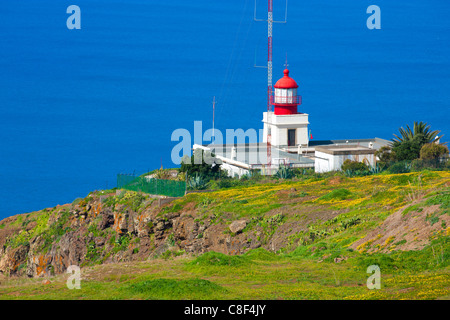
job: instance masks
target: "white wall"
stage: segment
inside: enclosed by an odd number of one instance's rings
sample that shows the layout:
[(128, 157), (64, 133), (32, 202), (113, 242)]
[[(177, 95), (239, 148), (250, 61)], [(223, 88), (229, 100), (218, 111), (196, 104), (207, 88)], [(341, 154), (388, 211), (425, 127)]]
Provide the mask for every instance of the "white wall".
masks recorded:
[(302, 126), (297, 128), (296, 133), (296, 144), (307, 145), (309, 144), (309, 136), (307, 124)]
[(272, 145), (279, 146), (284, 146), (288, 144), (288, 136), (287, 138), (288, 129), (296, 129), (296, 145), (300, 144), (305, 145), (309, 144), (308, 128), (308, 114), (279, 115), (276, 115), (272, 112), (264, 112), (263, 117), (264, 128), (263, 133), (263, 142), (266, 142), (267, 131), (270, 126), (271, 130), (271, 141)]
[(368, 163), (373, 168), (376, 164), (375, 154), (350, 155), (333, 155), (325, 153), (319, 151), (315, 151), (315, 172), (326, 172), (336, 170), (341, 170), (342, 165), (345, 160), (349, 159), (352, 161), (356, 161)]
[(315, 151), (315, 172), (325, 172), (332, 171), (334, 160), (332, 155), (318, 151)]

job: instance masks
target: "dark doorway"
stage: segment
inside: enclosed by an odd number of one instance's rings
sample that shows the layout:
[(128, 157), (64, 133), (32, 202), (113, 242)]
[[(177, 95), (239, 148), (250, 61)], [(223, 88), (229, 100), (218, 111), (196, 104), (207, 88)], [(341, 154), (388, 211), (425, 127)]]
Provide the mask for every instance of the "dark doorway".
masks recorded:
[(296, 129), (288, 129), (288, 146), (295, 146), (296, 144), (295, 137)]

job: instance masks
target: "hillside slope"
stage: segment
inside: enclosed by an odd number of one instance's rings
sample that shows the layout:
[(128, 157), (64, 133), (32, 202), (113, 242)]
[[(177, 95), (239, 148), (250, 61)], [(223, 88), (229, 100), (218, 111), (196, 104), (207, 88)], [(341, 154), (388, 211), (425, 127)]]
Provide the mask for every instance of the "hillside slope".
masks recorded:
[(315, 248), (315, 244), (326, 243), (334, 250), (333, 259), (343, 259), (342, 250), (355, 250), (361, 253), (388, 252), (399, 250), (420, 250), (429, 244), (431, 240), (449, 236), (450, 172), (424, 172), (395, 175), (383, 175), (349, 178), (339, 175), (327, 178), (313, 178), (296, 181), (283, 181), (267, 184), (258, 184), (203, 193), (192, 193), (170, 203), (159, 206), (159, 200), (148, 195), (123, 190), (94, 192), (83, 199), (77, 199), (73, 203), (10, 217), (0, 221), (0, 272), (6, 275), (26, 275), (36, 277), (63, 273), (69, 265), (86, 266), (131, 261), (144, 261), (151, 258), (185, 255), (196, 255), (210, 251), (233, 255), (241, 254), (260, 247), (270, 251), (287, 253), (299, 247)]

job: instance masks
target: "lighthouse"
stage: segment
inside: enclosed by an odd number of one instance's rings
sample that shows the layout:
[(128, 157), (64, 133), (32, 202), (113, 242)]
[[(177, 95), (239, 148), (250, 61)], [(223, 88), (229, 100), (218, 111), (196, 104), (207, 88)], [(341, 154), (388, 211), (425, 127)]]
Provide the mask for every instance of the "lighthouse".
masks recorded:
[[(271, 98), (271, 105), (273, 105), (273, 109), (263, 113), (263, 117), (264, 131), (263, 136), (265, 140), (268, 134), (271, 136), (271, 142), (272, 146), (285, 148), (289, 151), (296, 152), (298, 146), (307, 146), (309, 142), (308, 131), (308, 114), (300, 112), (298, 112), (298, 106), (301, 105), (302, 100), (300, 95), (298, 95), (298, 84), (293, 78), (289, 76), (289, 70), (285, 68), (283, 77), (278, 80), (274, 86), (274, 92)], [(268, 142), (266, 140), (262, 142)]]
[(289, 70), (285, 68), (284, 73), (284, 77), (283, 77), (277, 81), (274, 87), (274, 95), (272, 101), (273, 106), (274, 104), (274, 114), (276, 115), (297, 114), (297, 106), (301, 104), (301, 96), (297, 95), (298, 86), (294, 79), (289, 76)]

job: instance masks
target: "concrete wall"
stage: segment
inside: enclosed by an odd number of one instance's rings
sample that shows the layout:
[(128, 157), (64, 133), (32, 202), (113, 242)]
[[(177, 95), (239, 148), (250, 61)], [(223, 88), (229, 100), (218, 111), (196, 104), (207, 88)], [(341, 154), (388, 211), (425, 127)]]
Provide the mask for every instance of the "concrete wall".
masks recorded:
[(309, 138), (308, 127), (307, 125), (303, 125), (303, 126), (297, 128), (296, 133), (296, 144), (307, 145), (309, 144)]
[(364, 162), (372, 167), (374, 167), (376, 164), (375, 154), (346, 155), (333, 155), (322, 152), (315, 150), (315, 172), (326, 172), (336, 170), (341, 170), (341, 167), (345, 160), (350, 159), (351, 161), (355, 161)]
[(315, 172), (326, 172), (331, 171), (334, 166), (334, 162), (333, 155), (332, 155), (317, 151), (315, 151)]

